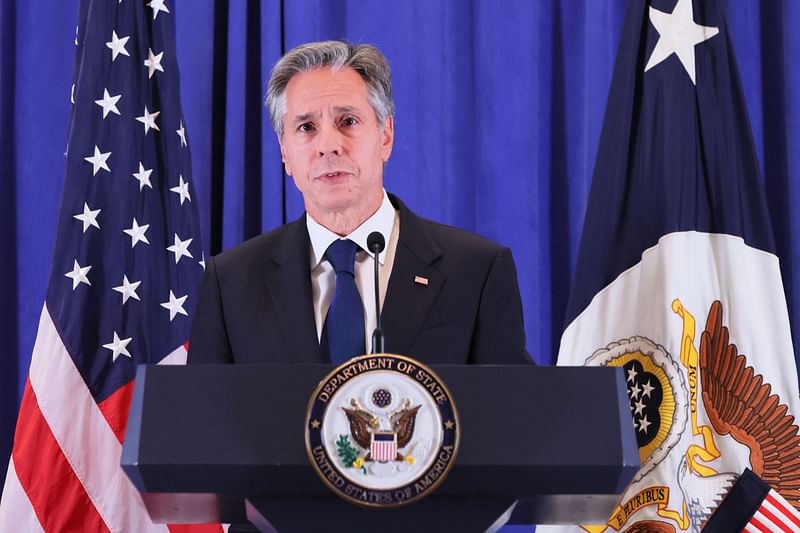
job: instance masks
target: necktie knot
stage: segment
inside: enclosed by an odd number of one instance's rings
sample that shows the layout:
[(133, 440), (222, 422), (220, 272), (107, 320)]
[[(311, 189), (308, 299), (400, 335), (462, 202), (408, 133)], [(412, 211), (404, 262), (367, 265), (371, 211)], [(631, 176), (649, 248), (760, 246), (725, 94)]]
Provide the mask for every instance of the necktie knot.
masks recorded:
[(325, 253), (325, 256), (331, 264), (336, 272), (337, 276), (342, 272), (346, 272), (354, 276), (354, 265), (356, 253), (358, 249), (358, 245), (350, 239), (336, 239), (328, 248)]

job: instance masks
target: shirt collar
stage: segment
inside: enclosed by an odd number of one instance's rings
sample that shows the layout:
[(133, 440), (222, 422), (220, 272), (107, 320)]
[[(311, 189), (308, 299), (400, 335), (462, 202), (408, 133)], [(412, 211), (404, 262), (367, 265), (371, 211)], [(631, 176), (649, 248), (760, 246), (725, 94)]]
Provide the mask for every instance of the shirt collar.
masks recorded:
[[(391, 203), (385, 190), (383, 190), (383, 200), (378, 210), (347, 236), (341, 237), (320, 224), (309, 215), (306, 216), (307, 229), (311, 243), (311, 266), (312, 270), (322, 261), (326, 250), (336, 240), (341, 238), (353, 240), (362, 250), (367, 251), (367, 238), (374, 231), (378, 231), (383, 235), (385, 243), (389, 242), (394, 222), (395, 210)], [(386, 245), (379, 255), (379, 261), (382, 266), (385, 260), (386, 250)]]

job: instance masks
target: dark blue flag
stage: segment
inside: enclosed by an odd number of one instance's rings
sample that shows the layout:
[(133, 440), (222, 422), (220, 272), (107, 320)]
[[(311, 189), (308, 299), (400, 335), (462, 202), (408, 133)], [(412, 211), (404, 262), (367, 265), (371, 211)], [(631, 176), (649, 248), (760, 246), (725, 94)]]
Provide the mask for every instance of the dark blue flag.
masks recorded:
[(642, 468), (604, 524), (583, 527), (590, 531), (699, 531), (745, 469), (749, 468), (795, 505), (800, 504), (800, 435), (794, 418), (800, 406), (786, 304), (753, 142), (723, 10), (717, 0), (631, 0), (628, 6), (603, 128), (559, 358), (561, 365), (606, 365), (623, 367), (629, 394), (633, 430), (638, 441)]

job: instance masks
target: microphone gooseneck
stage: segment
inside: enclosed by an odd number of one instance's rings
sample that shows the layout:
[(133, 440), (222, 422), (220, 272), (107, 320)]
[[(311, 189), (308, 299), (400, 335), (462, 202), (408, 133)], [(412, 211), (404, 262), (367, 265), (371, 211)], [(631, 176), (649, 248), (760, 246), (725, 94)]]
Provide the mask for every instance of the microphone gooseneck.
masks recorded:
[(374, 277), (376, 316), (376, 327), (372, 336), (372, 354), (379, 353), (384, 353), (384, 340), (381, 322), (380, 295), (379, 282), (379, 254), (385, 249), (385, 240), (383, 236), (380, 232), (375, 231), (370, 233), (367, 239), (367, 246), (370, 252), (374, 254)]

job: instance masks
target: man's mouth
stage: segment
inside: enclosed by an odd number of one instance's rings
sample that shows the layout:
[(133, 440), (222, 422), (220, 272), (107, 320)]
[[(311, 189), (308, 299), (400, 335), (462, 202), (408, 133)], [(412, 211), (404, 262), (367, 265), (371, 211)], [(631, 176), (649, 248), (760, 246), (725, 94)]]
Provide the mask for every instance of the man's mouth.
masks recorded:
[(333, 171), (324, 173), (318, 175), (316, 179), (328, 180), (346, 176), (349, 173), (342, 171)]

